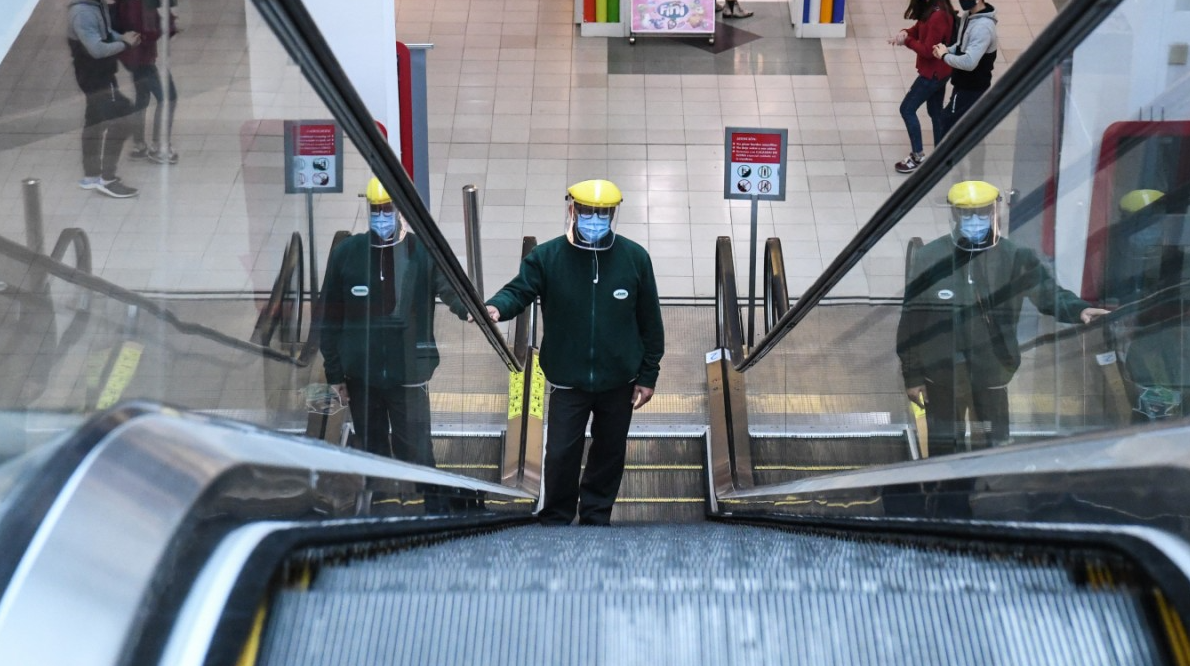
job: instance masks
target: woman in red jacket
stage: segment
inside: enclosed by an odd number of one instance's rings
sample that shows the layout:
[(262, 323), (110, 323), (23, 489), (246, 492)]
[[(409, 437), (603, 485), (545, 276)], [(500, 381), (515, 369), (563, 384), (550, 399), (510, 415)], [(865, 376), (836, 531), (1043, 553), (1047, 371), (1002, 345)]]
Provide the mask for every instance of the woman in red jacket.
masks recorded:
[(916, 67), (918, 76), (906, 94), (900, 106), (900, 111), (910, 138), (911, 152), (909, 156), (894, 166), (898, 173), (910, 173), (916, 170), (924, 160), (921, 126), (916, 112), (924, 102), (933, 125), (935, 145), (942, 135), (941, 125), (946, 83), (951, 73), (951, 67), (933, 56), (932, 50), (935, 44), (949, 44), (952, 40), (956, 13), (949, 0), (911, 0), (903, 17), (915, 21), (914, 25), (889, 39), (890, 44), (907, 47), (916, 53)]
[[(117, 56), (132, 75), (135, 90), (134, 113), (132, 120), (134, 147), (129, 156), (134, 159), (147, 159), (160, 163), (176, 164), (178, 157), (171, 147), (172, 127), (177, 95), (172, 76), (167, 70), (165, 76), (169, 93), (168, 104), (163, 99), (163, 81), (156, 64), (158, 53), (157, 42), (163, 37), (161, 8), (161, 0), (116, 0), (113, 22), (124, 30), (134, 30), (143, 36), (139, 46), (126, 49)], [(152, 144), (146, 142), (145, 129), (146, 112), (151, 97), (156, 99), (153, 127)], [(177, 34), (176, 19), (171, 8), (168, 15), (170, 36)], [(164, 128), (162, 125), (164, 106), (167, 107)], [(176, 5), (176, 0), (171, 0), (170, 7)]]

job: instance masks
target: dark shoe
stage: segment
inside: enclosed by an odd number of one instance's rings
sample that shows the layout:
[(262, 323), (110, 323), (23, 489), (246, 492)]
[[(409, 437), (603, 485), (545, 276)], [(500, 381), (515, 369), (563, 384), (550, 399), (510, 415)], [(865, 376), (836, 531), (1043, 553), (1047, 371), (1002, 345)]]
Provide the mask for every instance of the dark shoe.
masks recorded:
[(118, 177), (111, 180), (102, 181), (95, 189), (108, 196), (115, 198), (128, 198), (137, 196), (138, 192), (136, 188), (129, 187), (123, 184)]
[(924, 161), (924, 154), (918, 153), (911, 153), (904, 160), (895, 164), (895, 170), (899, 173), (907, 174), (917, 170)]
[(148, 154), (148, 159), (159, 164), (178, 164), (178, 156), (175, 152), (171, 151), (167, 153), (159, 150), (157, 151), (153, 151)]
[(141, 145), (129, 152), (129, 158), (135, 160), (149, 159), (153, 152), (149, 146), (145, 145)]

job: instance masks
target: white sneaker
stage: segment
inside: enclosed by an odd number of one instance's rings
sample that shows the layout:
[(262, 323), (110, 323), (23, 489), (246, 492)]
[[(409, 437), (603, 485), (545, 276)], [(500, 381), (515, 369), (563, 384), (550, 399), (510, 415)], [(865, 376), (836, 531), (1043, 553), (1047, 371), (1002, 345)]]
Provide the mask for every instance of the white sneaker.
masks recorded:
[(82, 189), (87, 190), (93, 190), (99, 188), (103, 181), (99, 175), (94, 177), (85, 177), (78, 182), (78, 186)]

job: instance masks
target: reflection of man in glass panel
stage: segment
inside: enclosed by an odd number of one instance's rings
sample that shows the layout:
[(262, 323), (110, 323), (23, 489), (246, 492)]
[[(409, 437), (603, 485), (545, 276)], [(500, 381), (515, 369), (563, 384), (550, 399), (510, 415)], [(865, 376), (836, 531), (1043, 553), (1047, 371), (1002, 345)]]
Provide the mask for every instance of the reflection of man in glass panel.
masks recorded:
[(430, 466), (435, 465), (430, 434), (431, 416), (427, 384), (440, 361), (434, 337), (435, 296), (441, 298), (460, 319), (466, 319), (466, 310), (415, 234), (409, 232), (379, 180), (373, 177), (366, 190), (370, 230), (345, 239), (332, 251), (322, 292), (325, 306), (320, 343), (327, 378), (350, 408), (356, 435), (362, 438), (362, 448), (370, 453)]
[(972, 431), (986, 430), (994, 446), (1010, 442), (1007, 385), (1022, 361), (1016, 335), (1022, 303), (1026, 296), (1040, 311), (1065, 323), (1086, 322), (1106, 313), (1059, 286), (1034, 252), (1002, 237), (998, 189), (983, 181), (964, 181), (951, 188), (947, 198), (951, 208), (951, 233), (925, 245), (914, 257), (898, 330), (897, 346), (908, 398), (926, 410), (931, 454), (953, 453), (965, 436), (967, 412), (971, 413)]

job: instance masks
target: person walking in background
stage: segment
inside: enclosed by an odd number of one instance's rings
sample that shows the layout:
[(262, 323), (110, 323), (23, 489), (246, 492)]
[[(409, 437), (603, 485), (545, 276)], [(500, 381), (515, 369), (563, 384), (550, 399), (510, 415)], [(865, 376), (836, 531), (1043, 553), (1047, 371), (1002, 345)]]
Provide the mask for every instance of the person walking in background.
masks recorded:
[[(117, 56), (131, 74), (136, 94), (131, 129), (134, 146), (128, 157), (134, 159), (148, 159), (161, 164), (177, 164), (178, 157), (172, 146), (172, 128), (177, 99), (177, 93), (171, 74), (167, 71), (164, 77), (168, 84), (168, 104), (164, 99), (162, 77), (156, 64), (158, 53), (158, 42), (162, 37), (161, 0), (116, 0), (114, 21), (117, 30), (137, 31), (141, 37), (141, 43), (125, 50)], [(156, 101), (153, 122), (152, 143), (146, 141), (146, 112), (152, 96)], [(170, 37), (177, 34), (176, 17), (171, 9), (177, 3), (173, 0), (168, 16)]]
[(915, 22), (910, 28), (899, 31), (888, 43), (907, 47), (916, 54), (916, 68), (918, 75), (906, 94), (899, 109), (909, 135), (911, 152), (908, 157), (894, 166), (898, 173), (911, 173), (921, 165), (925, 157), (920, 123), (916, 112), (924, 103), (932, 123), (935, 147), (943, 135), (942, 122), (946, 83), (951, 73), (951, 67), (933, 56), (933, 46), (940, 44), (949, 44), (953, 38), (955, 11), (949, 0), (911, 0), (903, 16)]
[[(623, 198), (619, 189), (608, 180), (587, 180), (569, 187), (565, 234), (539, 245), (522, 260), (519, 275), (486, 302), (489, 316), (496, 322), (514, 317), (540, 297), (544, 327), (540, 364), (552, 388), (549, 403), (542, 506), (537, 515), (543, 525), (569, 525), (577, 514), (581, 525), (608, 525), (624, 471), (627, 438), (633, 410), (643, 407), (652, 398), (664, 350), (664, 331), (654, 271), (647, 251), (636, 243), (615, 233), (616, 213)], [(591, 416), (592, 441), (584, 472), (582, 466), (586, 425)]]
[[(960, 7), (967, 13), (960, 22), (958, 39), (950, 46), (940, 43), (933, 46), (933, 53), (936, 58), (952, 68), (952, 95), (946, 107), (941, 130), (943, 137), (990, 87), (998, 47), (997, 24), (994, 7), (983, 0), (959, 0)], [(941, 140), (942, 136), (936, 136), (935, 143)]]
[(78, 185), (85, 190), (95, 190), (114, 198), (126, 198), (138, 195), (138, 190), (122, 183), (116, 174), (119, 158), (130, 130), (128, 119), (133, 107), (129, 99), (120, 93), (116, 77), (118, 69), (117, 55), (140, 43), (140, 35), (134, 31), (121, 33), (114, 30), (105, 0), (75, 0), (68, 5), (68, 24), (67, 35), (76, 81), (86, 98), (82, 144), (83, 178)]

